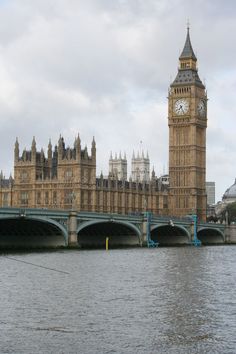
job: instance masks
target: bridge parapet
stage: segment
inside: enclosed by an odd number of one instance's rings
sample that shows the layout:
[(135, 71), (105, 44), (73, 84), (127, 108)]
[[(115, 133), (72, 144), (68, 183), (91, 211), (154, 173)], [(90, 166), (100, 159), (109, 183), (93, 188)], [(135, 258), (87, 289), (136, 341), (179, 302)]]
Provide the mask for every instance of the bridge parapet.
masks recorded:
[[(93, 231), (97, 224), (100, 231), (103, 224), (111, 227), (112, 223), (118, 227), (120, 233), (125, 228), (130, 230), (130, 235), (133, 231), (140, 238), (140, 242), (143, 246), (147, 244), (147, 223), (149, 223), (151, 233), (157, 237), (160, 230), (165, 230), (166, 234), (171, 233), (181, 237), (185, 234), (185, 239), (189, 240), (189, 244), (193, 241), (194, 227), (194, 219), (190, 216), (182, 218), (177, 218), (173, 216), (158, 216), (150, 213), (150, 219), (147, 218), (147, 213), (133, 214), (124, 215), (112, 213), (78, 212), (70, 210), (44, 209), (20, 208), (0, 208), (0, 220), (9, 219), (26, 219), (42, 221), (43, 223), (53, 224), (61, 229), (67, 240), (66, 244), (70, 246), (77, 246), (78, 234), (82, 229), (93, 225)], [(221, 243), (226, 242), (231, 242), (231, 240), (236, 240), (236, 225), (232, 229), (232, 233), (225, 224), (203, 223), (197, 223), (197, 235), (201, 235), (204, 242), (204, 235), (212, 235), (216, 234), (221, 239)]]

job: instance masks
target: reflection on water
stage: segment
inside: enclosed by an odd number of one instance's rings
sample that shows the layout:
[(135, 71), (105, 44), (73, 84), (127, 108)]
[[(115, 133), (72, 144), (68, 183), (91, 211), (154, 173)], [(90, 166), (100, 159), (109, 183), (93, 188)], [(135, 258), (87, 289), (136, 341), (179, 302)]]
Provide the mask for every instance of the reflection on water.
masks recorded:
[(235, 283), (236, 281), (235, 248), (230, 246), (221, 247), (137, 249), (102, 251), (63, 251), (57, 252), (11, 255), (12, 260), (1, 255), (0, 260), (1, 271), (0, 284), (1, 306), (0, 329), (0, 353), (89, 353), (93, 354), (112, 353), (235, 353), (236, 311)]

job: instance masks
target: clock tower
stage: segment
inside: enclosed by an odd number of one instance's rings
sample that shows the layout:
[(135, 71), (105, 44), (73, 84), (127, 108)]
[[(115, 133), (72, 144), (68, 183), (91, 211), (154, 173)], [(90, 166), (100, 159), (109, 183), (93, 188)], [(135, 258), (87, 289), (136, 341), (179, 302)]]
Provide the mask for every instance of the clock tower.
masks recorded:
[(192, 48), (188, 26), (186, 41), (182, 52), (179, 58), (179, 66), (177, 76), (169, 88), (168, 101), (169, 148), (169, 166), (170, 188), (169, 213), (178, 216), (184, 216), (188, 214), (197, 214), (200, 220), (206, 220), (206, 196), (205, 183), (206, 161), (206, 138), (207, 116), (207, 96), (205, 88), (198, 75), (197, 64), (197, 59)]

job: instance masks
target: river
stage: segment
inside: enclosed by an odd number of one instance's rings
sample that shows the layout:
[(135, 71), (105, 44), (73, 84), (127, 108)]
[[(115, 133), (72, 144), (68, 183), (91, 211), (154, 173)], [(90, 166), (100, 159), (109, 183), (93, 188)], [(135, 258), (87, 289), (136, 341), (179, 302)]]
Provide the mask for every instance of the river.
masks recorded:
[(0, 280), (0, 353), (30, 354), (35, 353), (79, 353), (83, 354), (128, 353), (132, 354), (141, 353), (175, 353), (191, 354), (198, 353), (236, 353), (236, 246), (216, 246), (214, 247), (181, 247), (150, 249), (144, 248), (109, 250), (72, 251), (68, 250), (52, 252), (24, 253), (13, 253), (0, 256), (1, 275)]

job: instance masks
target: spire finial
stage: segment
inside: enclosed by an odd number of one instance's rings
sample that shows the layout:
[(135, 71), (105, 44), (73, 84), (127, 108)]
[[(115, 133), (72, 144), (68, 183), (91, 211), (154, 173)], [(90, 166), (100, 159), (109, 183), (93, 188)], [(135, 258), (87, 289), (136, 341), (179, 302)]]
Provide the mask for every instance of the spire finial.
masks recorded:
[(51, 138), (49, 138), (48, 149), (51, 150), (52, 149)]
[(187, 25), (187, 34), (185, 44), (182, 52), (179, 58), (180, 60), (183, 59), (183, 60), (187, 59), (191, 59), (195, 61), (197, 61), (197, 59), (195, 55), (191, 44), (189, 30), (190, 25), (188, 20)]
[(187, 22), (187, 30), (189, 33), (190, 26), (190, 22), (188, 17)]

